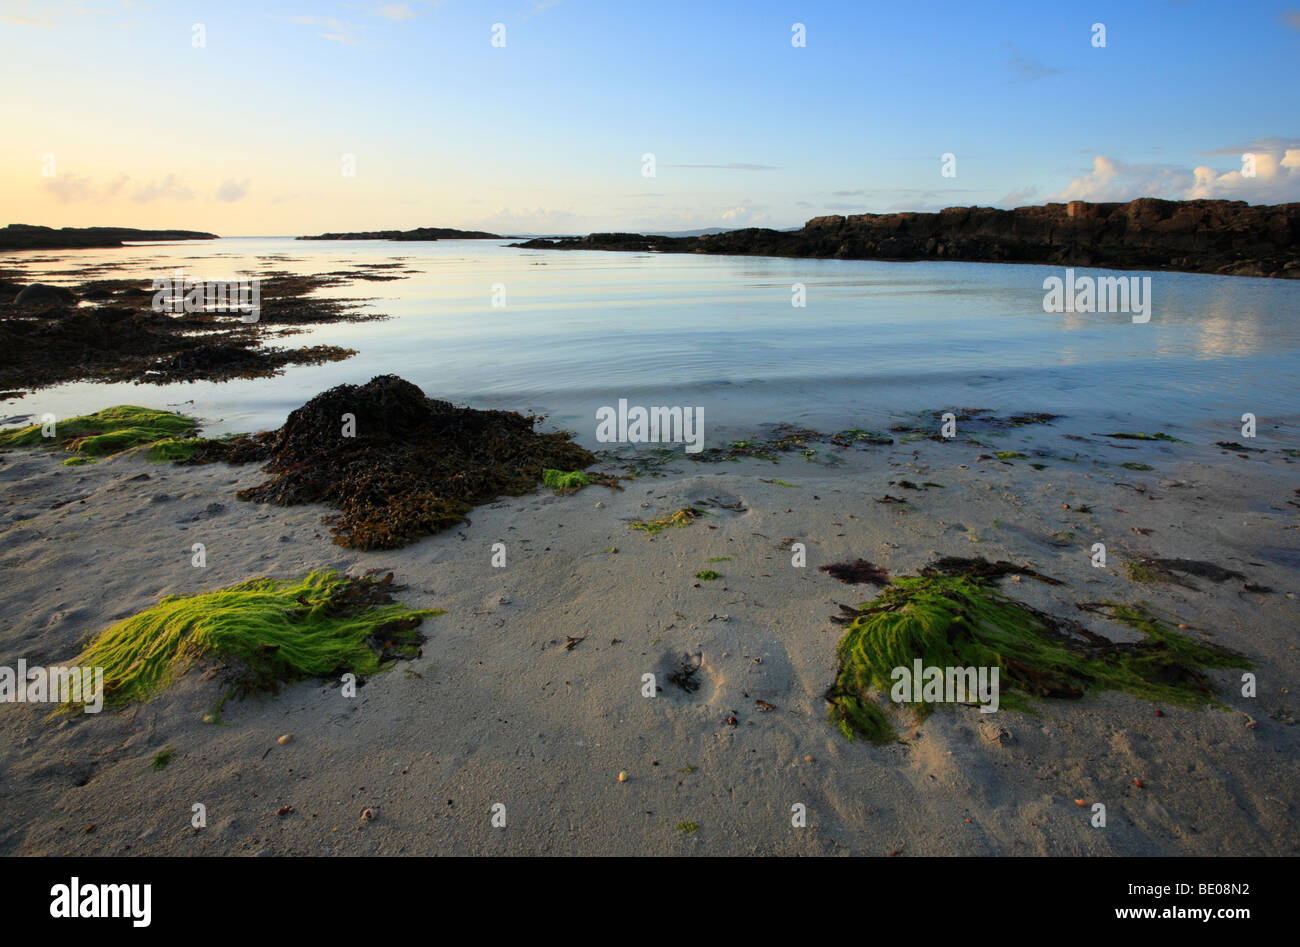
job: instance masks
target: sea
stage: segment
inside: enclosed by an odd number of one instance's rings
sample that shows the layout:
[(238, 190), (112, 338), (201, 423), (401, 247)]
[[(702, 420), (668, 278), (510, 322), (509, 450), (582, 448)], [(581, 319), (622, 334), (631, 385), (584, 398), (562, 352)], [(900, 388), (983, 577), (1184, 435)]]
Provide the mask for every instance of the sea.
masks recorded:
[(181, 411), (199, 418), (207, 435), (278, 428), (291, 410), (330, 387), (396, 373), (434, 397), (465, 405), (546, 415), (545, 426), (570, 430), (580, 443), (596, 448), (599, 412), (620, 404), (701, 410), (708, 448), (784, 423), (827, 431), (888, 428), (929, 412), (987, 409), (999, 414), (1045, 412), (1061, 415), (1078, 430), (1126, 429), (1238, 440), (1244, 413), (1256, 417), (1260, 438), (1289, 440), (1300, 419), (1300, 281), (1161, 272), (1074, 270), (1076, 276), (1150, 277), (1150, 318), (1140, 322), (1128, 313), (1047, 312), (1045, 280), (1065, 277), (1064, 267), (956, 262), (885, 262), (513, 248), (509, 239), (424, 242), (300, 241), (289, 237), (231, 237), (210, 241), (144, 245), (102, 250), (14, 252), (4, 258), (45, 282), (72, 285), (92, 276), (81, 269), (108, 262), (127, 265), (98, 275), (113, 278), (231, 279), (271, 270), (310, 274), (396, 260), (403, 279), (333, 286), (326, 294), (360, 300), (383, 320), (320, 326), (274, 342), (281, 345), (333, 344), (359, 351), (344, 362), (298, 367), (265, 379), (171, 384), (63, 384), (0, 403), (4, 424), (27, 423), (47, 412), (61, 418), (126, 403)]

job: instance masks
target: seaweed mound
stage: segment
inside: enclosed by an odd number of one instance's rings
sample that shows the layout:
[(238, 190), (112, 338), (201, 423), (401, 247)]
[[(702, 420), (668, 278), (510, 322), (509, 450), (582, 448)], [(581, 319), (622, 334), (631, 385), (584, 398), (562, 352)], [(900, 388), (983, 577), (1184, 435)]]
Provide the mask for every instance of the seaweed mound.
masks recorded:
[[(894, 668), (911, 668), (918, 658), (926, 668), (998, 668), (1001, 705), (1026, 710), (1029, 698), (1078, 698), (1088, 691), (1119, 690), (1145, 699), (1187, 706), (1218, 705), (1204, 669), (1249, 668), (1250, 664), (1239, 655), (1181, 634), (1139, 606), (1108, 604), (1080, 606), (1124, 622), (1145, 636), (1136, 643), (1115, 642), (1070, 620), (1061, 620), (1002, 594), (987, 576), (926, 570), (921, 576), (896, 578), (876, 599), (861, 606), (838, 647), (839, 672), (827, 695), (829, 721), (848, 737), (863, 736), (880, 744), (896, 739), (886, 713), (875, 694), (891, 690)], [(925, 716), (935, 705), (921, 702), (916, 709)]]
[(195, 452), (194, 461), (268, 462), (263, 470), (275, 476), (261, 485), (237, 493), (241, 499), (285, 505), (324, 503), (340, 510), (330, 529), (339, 545), (363, 549), (394, 549), (463, 522), (472, 507), (501, 497), (533, 492), (543, 480), (546, 470), (576, 471), (594, 464), (597, 459), (563, 433), (540, 433), (534, 430), (538, 418), (500, 410), (481, 411), (427, 398), (418, 387), (396, 376), (386, 374), (363, 385), (340, 385), (319, 395), (291, 413), (282, 429), (228, 442), (208, 442)]
[(296, 580), (254, 579), (210, 593), (168, 596), (149, 609), (114, 624), (95, 637), (77, 659), (79, 666), (104, 668), (104, 700), (111, 705), (150, 700), (198, 660), (222, 660), (232, 669), (231, 681), (241, 693), (275, 689), (278, 683), (345, 672), (366, 676), (377, 672), (394, 659), (418, 657), (423, 637), (416, 629), (424, 618), (442, 614), (436, 610), (414, 610), (391, 599), (392, 573), (381, 580), (349, 577), (326, 569)]

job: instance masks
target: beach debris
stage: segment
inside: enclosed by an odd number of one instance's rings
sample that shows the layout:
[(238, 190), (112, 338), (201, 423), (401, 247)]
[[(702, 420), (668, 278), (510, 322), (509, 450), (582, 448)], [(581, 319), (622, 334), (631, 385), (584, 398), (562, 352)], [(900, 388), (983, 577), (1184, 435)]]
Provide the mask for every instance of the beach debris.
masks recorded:
[(1153, 441), (1161, 441), (1175, 443), (1188, 443), (1176, 437), (1160, 432), (1155, 434), (1120, 432), (1106, 434), (1095, 434), (1095, 436), (1109, 437), (1115, 439), (1130, 440)]
[(643, 531), (653, 537), (664, 530), (670, 528), (681, 528), (689, 525), (702, 516), (706, 515), (703, 510), (693, 507), (685, 507), (658, 519), (647, 521), (636, 521), (629, 524), (629, 529)]
[(842, 583), (851, 584), (871, 584), (882, 587), (888, 583), (889, 579), (887, 570), (883, 567), (872, 563), (868, 560), (859, 558), (855, 560), (820, 566), (819, 571), (825, 572)]
[(617, 778), (620, 783), (626, 782), (628, 779), (628, 774), (624, 771), (620, 771)]
[(375, 811), (371, 808), (366, 808), (361, 811), (360, 818), (364, 821), (373, 821), (375, 817)]
[(1197, 587), (1179, 579), (1177, 575), (1192, 576), (1219, 583), (1232, 579), (1245, 581), (1246, 577), (1244, 573), (1225, 568), (1209, 561), (1178, 558), (1139, 557), (1125, 562), (1125, 569), (1130, 579), (1135, 582), (1171, 582), (1193, 590)]
[(693, 693), (699, 690), (701, 685), (697, 677), (700, 670), (700, 666), (691, 655), (682, 655), (677, 664), (668, 671), (666, 676), (669, 681), (688, 693)]
[(566, 651), (572, 651), (574, 648), (588, 637), (587, 635), (581, 636), (566, 636), (566, 642), (564, 647)]
[(296, 810), (293, 805), (285, 805), (278, 808), (276, 812), (276, 816), (282, 817), (292, 813)]
[(762, 699), (756, 699), (755, 703), (759, 710), (765, 712), (769, 712), (777, 709), (776, 706)]
[[(299, 579), (256, 578), (214, 592), (164, 597), (157, 605), (114, 624), (95, 636), (77, 659), (85, 666), (104, 667), (104, 699), (110, 704), (149, 700), (199, 661), (219, 662), (236, 693), (275, 691), (280, 683), (311, 677), (325, 677), (346, 671), (363, 677), (379, 672), (396, 659), (418, 657), (424, 637), (416, 629), (424, 618), (443, 614), (435, 609), (414, 610), (394, 601), (389, 593), (400, 588), (368, 577), (356, 578), (321, 569)], [(301, 595), (312, 604), (305, 608), (297, 601)]]
[(471, 507), (505, 496), (534, 492), (547, 469), (572, 470), (592, 465), (596, 458), (563, 433), (538, 433), (534, 429), (540, 418), (504, 411), (481, 411), (427, 398), (418, 387), (394, 375), (384, 375), (362, 385), (340, 385), (317, 396), (291, 413), (281, 429), (227, 442), (205, 441), (194, 454), (193, 462), (268, 462), (264, 468), (273, 478), (258, 486), (237, 492), (241, 499), (285, 505), (323, 503), (341, 511), (330, 521), (335, 543), (362, 549), (394, 549), (466, 521)]
[(921, 575), (965, 576), (976, 578), (998, 579), (1008, 575), (1020, 575), (1032, 578), (1050, 585), (1062, 585), (1063, 581), (1041, 574), (1028, 565), (1019, 565), (1003, 560), (993, 562), (977, 557), (944, 556), (933, 561), (921, 570)]
[[(1138, 642), (1115, 642), (1070, 619), (1058, 618), (1002, 594), (993, 575), (952, 574), (933, 568), (917, 576), (898, 577), (872, 601), (862, 605), (837, 648), (840, 670), (826, 694), (829, 721), (850, 739), (861, 736), (880, 744), (897, 740), (882, 699), (898, 692), (892, 669), (920, 664), (925, 668), (998, 668), (1000, 706), (1027, 710), (1031, 698), (1078, 698), (1088, 691), (1116, 690), (1136, 696), (1190, 707), (1221, 706), (1203, 669), (1250, 668), (1250, 663), (1241, 655), (1183, 635), (1142, 606), (1105, 602), (1078, 605), (1129, 625), (1144, 636)], [(946, 700), (969, 703), (977, 699), (963, 687), (961, 696), (944, 696), (942, 671), (937, 689), (896, 699), (910, 704), (922, 719)]]
[(277, 740), (280, 745), (286, 745), (292, 741), (292, 734), (287, 733), (280, 736)]
[(704, 581), (712, 581), (721, 578), (722, 574), (711, 569), (709, 570), (703, 570), (695, 574), (695, 577)]

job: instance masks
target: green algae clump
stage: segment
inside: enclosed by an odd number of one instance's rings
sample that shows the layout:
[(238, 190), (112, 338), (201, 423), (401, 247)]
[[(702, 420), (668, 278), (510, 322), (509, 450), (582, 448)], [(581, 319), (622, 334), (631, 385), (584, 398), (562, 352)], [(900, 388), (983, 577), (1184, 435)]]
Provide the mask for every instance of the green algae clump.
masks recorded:
[(0, 432), (0, 448), (57, 446), (74, 455), (63, 463), (70, 466), (87, 463), (127, 450), (156, 444), (162, 441), (192, 436), (197, 428), (197, 421), (179, 414), (129, 405), (118, 405), (94, 413), (55, 422), (53, 437), (44, 436), (44, 427), (39, 424), (20, 429)]
[(424, 618), (441, 614), (439, 610), (412, 609), (391, 599), (391, 573), (383, 580), (350, 577), (324, 569), (298, 579), (253, 579), (210, 593), (166, 596), (155, 606), (112, 625), (94, 637), (75, 661), (78, 666), (104, 668), (104, 701), (110, 705), (149, 701), (200, 660), (216, 661), (232, 667), (231, 683), (241, 694), (275, 690), (279, 683), (351, 672), (361, 678), (383, 670), (393, 660), (418, 656), (422, 637), (416, 630)]
[(629, 524), (629, 528), (645, 532), (653, 537), (664, 530), (670, 528), (682, 528), (692, 523), (699, 517), (705, 515), (703, 511), (692, 507), (687, 507), (655, 520), (647, 521), (636, 521)]
[[(998, 668), (1000, 705), (1028, 711), (1031, 698), (1079, 698), (1089, 691), (1117, 690), (1146, 699), (1191, 707), (1219, 704), (1204, 669), (1250, 668), (1244, 657), (1182, 635), (1138, 605), (1087, 606), (1125, 623), (1145, 636), (1136, 643), (1115, 642), (1072, 621), (1058, 619), (1002, 594), (990, 578), (933, 572), (919, 577), (899, 577), (874, 600), (860, 606), (837, 650), (840, 671), (825, 697), (829, 701), (828, 720), (850, 739), (861, 736), (879, 744), (897, 740), (878, 695), (894, 688), (893, 668), (912, 668), (918, 658), (926, 668)], [(922, 702), (914, 706), (924, 718), (935, 705)]]
[(543, 473), (543, 484), (560, 494), (576, 492), (592, 482), (591, 477), (582, 471), (574, 471), (568, 472), (552, 469), (545, 469)]

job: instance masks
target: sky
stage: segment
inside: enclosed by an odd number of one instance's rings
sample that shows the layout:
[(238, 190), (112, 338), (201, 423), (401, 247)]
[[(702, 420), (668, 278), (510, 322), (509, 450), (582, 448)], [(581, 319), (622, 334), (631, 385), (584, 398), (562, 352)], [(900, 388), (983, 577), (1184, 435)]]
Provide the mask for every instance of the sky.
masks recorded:
[(533, 234), (798, 226), (813, 216), (980, 205), (1004, 207), (1068, 200), (1227, 198), (1259, 203), (1300, 202), (1300, 7), (1257, 0), (1230, 3), (1163, 0), (994, 2), (521, 0), (414, 2), (0, 0), (0, 202), (9, 223), (197, 229), (227, 235), (283, 235), (438, 226)]

